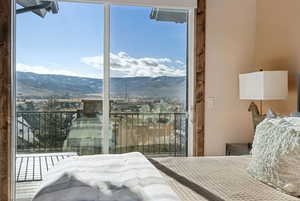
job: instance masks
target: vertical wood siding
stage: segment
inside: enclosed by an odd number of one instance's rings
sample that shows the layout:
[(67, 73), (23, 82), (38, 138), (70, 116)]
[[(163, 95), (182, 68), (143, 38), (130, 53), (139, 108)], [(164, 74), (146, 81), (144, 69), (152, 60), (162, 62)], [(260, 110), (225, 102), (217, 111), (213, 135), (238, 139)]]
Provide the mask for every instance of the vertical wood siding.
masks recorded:
[(11, 127), (11, 90), (11, 53), (10, 49), (11, 29), (11, 0), (1, 0), (0, 3), (0, 201), (6, 201), (10, 200), (10, 172), (11, 168), (10, 165), (11, 161), (10, 157)]
[(196, 72), (195, 79), (195, 93), (194, 119), (194, 156), (204, 156), (204, 121), (205, 87), (205, 35), (206, 31), (205, 30), (206, 4), (206, 0), (198, 0), (198, 7), (196, 11), (196, 24), (195, 28), (196, 34), (196, 57), (195, 74)]

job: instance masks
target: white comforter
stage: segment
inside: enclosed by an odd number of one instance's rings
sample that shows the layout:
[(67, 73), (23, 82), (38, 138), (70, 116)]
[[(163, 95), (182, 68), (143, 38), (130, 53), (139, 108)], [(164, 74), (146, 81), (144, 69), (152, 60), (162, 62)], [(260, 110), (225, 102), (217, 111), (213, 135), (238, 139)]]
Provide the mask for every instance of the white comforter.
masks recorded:
[(156, 168), (140, 153), (127, 153), (129, 154), (113, 155), (76, 156), (65, 160), (57, 164), (53, 169), (48, 172), (44, 181), (34, 197), (33, 201), (179, 201), (178, 197), (166, 183)]

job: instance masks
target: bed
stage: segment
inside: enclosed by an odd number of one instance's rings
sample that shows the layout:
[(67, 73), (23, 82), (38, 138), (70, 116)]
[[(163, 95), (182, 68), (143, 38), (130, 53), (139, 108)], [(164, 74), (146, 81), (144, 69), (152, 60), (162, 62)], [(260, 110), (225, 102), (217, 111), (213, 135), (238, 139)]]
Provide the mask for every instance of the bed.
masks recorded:
[(225, 200), (232, 201), (299, 201), (300, 199), (283, 193), (253, 178), (246, 172), (246, 168), (252, 156), (221, 156), (219, 157), (176, 157), (154, 158), (148, 158), (152, 165), (157, 168), (166, 182), (177, 195), (181, 201), (221, 201)]
[[(217, 200), (240, 201), (299, 201), (300, 199), (283, 193), (253, 178), (247, 173), (246, 168), (252, 156), (219, 156), (217, 157), (184, 157), (158, 158), (152, 159), (155, 166), (162, 172), (168, 183), (177, 194), (182, 201), (198, 201)], [(208, 194), (205, 190), (209, 191)]]

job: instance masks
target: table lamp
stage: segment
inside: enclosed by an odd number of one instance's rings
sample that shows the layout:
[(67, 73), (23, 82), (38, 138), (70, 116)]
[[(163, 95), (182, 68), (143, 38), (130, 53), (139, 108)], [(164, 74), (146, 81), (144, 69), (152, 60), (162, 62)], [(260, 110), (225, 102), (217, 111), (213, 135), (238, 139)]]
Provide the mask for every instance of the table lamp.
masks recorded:
[(259, 112), (255, 103), (251, 102), (249, 109), (249, 112), (251, 109), (253, 119), (254, 129), (258, 123), (264, 119), (262, 108), (262, 100), (282, 100), (287, 98), (288, 94), (288, 71), (260, 71), (244, 74), (239, 74), (239, 80), (240, 100), (247, 100), (260, 101), (260, 112)]

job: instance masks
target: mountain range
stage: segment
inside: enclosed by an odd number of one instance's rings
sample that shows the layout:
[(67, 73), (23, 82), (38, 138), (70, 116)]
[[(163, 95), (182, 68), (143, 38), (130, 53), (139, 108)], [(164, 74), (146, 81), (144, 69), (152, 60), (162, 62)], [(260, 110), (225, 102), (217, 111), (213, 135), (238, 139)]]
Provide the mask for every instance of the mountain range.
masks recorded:
[[(16, 72), (17, 86), (17, 98), (42, 98), (53, 97), (53, 96), (61, 98), (82, 97), (90, 96), (96, 94), (101, 95), (103, 88), (103, 80), (99, 79), (61, 75), (55, 75), (39, 74), (28, 72)], [(186, 77), (183, 76), (179, 77), (159, 76), (161, 77), (135, 77), (111, 78), (110, 83), (110, 93), (112, 97), (125, 97), (148, 98), (155, 97), (174, 98), (183, 100), (186, 96)]]

